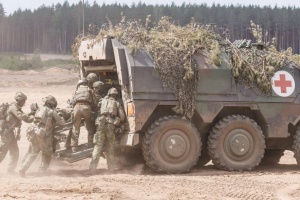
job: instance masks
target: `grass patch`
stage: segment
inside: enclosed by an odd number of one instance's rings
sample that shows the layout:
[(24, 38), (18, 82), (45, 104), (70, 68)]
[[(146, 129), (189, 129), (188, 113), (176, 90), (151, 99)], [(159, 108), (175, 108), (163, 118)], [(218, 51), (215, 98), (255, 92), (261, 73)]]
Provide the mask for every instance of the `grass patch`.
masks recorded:
[(70, 68), (70, 66), (75, 65), (78, 63), (76, 61), (72, 59), (68, 60), (62, 59), (53, 59), (42, 61), (40, 54), (34, 54), (31, 56), (27, 56), (23, 54), (1, 54), (0, 57), (0, 67), (1, 69), (5, 69), (17, 71), (22, 70), (35, 70), (52, 67), (57, 66), (64, 68)]

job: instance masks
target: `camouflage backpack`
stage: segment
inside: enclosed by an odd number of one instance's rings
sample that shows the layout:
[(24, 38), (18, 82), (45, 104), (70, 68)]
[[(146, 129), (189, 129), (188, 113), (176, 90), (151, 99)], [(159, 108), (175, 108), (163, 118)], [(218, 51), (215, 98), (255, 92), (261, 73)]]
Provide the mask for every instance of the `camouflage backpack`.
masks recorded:
[(7, 114), (7, 110), (9, 106), (9, 104), (7, 103), (2, 103), (0, 106), (0, 120), (4, 120), (6, 118)]

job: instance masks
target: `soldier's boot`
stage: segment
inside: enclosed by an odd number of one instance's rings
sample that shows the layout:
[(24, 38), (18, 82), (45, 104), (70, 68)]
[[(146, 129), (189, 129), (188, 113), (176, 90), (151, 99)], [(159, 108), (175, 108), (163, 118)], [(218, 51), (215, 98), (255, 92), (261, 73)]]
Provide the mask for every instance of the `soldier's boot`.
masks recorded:
[(41, 162), (38, 173), (41, 175), (44, 174), (49, 167), (51, 160), (51, 153), (50, 153), (47, 151), (43, 152), (42, 153), (42, 157)]
[(21, 177), (25, 177), (25, 174), (26, 172), (29, 168), (36, 158), (38, 154), (39, 153), (29, 153), (22, 163), (22, 165), (19, 171), (19, 173)]
[(19, 170), (19, 173), (20, 177), (24, 178), (25, 176), (25, 174), (27, 170), (29, 167), (28, 163), (26, 162), (24, 162), (22, 166)]
[(97, 165), (93, 163), (92, 162), (89, 166), (89, 169), (88, 173), (89, 175), (93, 175), (97, 173), (96, 172)]
[(25, 178), (25, 174), (26, 170), (22, 168), (22, 169), (19, 170), (20, 177)]
[(119, 170), (116, 166), (115, 163), (115, 161), (114, 156), (108, 155), (107, 156), (107, 163), (108, 171), (111, 172), (115, 172)]
[(73, 129), (69, 130), (69, 132), (67, 136), (67, 138), (65, 144), (65, 148), (67, 149), (71, 149), (71, 140), (72, 134), (72, 130)]
[(79, 150), (78, 146), (73, 146), (72, 149), (73, 154), (74, 153), (78, 151)]

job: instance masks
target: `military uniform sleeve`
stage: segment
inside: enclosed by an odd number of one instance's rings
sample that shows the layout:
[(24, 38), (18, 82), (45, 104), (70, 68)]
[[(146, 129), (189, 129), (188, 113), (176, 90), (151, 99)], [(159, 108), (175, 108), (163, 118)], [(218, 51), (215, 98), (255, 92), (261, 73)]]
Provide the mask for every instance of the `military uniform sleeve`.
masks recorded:
[(91, 89), (89, 90), (90, 94), (90, 101), (92, 106), (95, 106), (96, 104), (96, 99), (94, 95), (94, 93)]
[(24, 114), (21, 110), (14, 108), (10, 108), (9, 111), (11, 114), (15, 116), (15, 117), (21, 121), (21, 120), (27, 122), (27, 123), (31, 123), (33, 121), (34, 117), (27, 114)]
[(120, 119), (120, 120), (122, 123), (125, 119), (125, 114), (123, 110), (122, 106), (118, 101), (118, 115)]
[(96, 104), (98, 104), (97, 99), (95, 93), (91, 90), (90, 89), (91, 99), (91, 104), (92, 110), (96, 110), (98, 105)]
[(62, 117), (61, 118), (55, 110), (53, 113), (53, 117), (56, 122), (59, 126), (61, 126), (65, 125), (65, 121)]

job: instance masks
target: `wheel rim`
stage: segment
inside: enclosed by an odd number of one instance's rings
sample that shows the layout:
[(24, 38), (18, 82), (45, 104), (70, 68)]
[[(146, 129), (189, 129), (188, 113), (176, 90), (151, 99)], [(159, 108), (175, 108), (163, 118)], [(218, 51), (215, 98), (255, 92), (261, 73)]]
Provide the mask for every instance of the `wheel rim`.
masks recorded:
[(185, 133), (183, 131), (179, 130), (170, 130), (164, 133), (160, 140), (160, 153), (164, 160), (171, 163), (178, 163), (185, 159), (188, 155), (190, 148), (190, 143), (189, 139)]
[(245, 160), (251, 156), (254, 150), (254, 142), (252, 137), (250, 133), (247, 131), (243, 129), (235, 129), (231, 131), (230, 131), (225, 138), (224, 142), (225, 152), (231, 159), (239, 161)]

